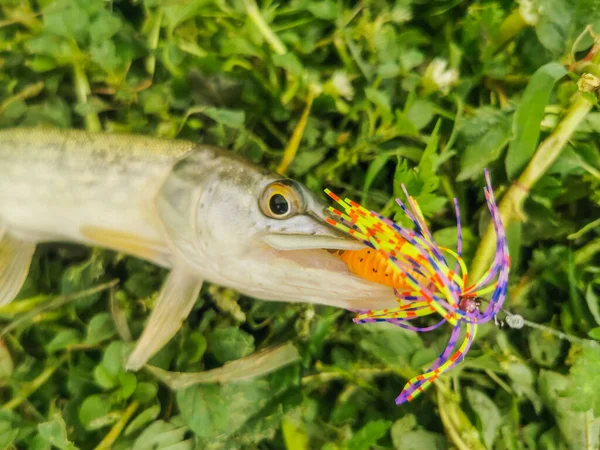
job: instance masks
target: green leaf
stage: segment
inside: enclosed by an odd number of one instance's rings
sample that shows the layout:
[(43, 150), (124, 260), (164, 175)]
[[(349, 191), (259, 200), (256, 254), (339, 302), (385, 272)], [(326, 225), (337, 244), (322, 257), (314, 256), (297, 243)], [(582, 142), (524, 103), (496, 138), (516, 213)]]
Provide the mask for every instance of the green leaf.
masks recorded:
[(366, 173), (362, 193), (362, 198), (363, 206), (366, 207), (366, 203), (368, 192), (372, 184), (377, 176), (385, 166), (385, 164), (390, 160), (390, 156), (385, 154), (381, 154), (376, 157), (371, 163), (368, 168)]
[(160, 413), (161, 409), (159, 405), (153, 405), (140, 413), (128, 424), (124, 431), (124, 435), (128, 436), (140, 430), (140, 429), (156, 419)]
[(104, 353), (102, 364), (111, 375), (116, 378), (119, 374), (124, 371), (124, 358), (126, 354), (127, 350), (123, 342), (119, 341), (114, 341), (109, 344)]
[[(591, 367), (585, 368), (581, 371), (577, 370), (568, 377), (554, 372), (541, 370), (538, 381), (542, 398), (557, 422), (560, 430), (572, 449), (597, 448), (600, 444), (600, 419), (594, 419), (590, 410), (582, 412), (588, 407), (597, 402), (598, 392), (594, 384), (586, 385), (581, 382), (588, 383), (598, 377), (598, 356), (597, 353)], [(588, 373), (589, 369), (597, 371)]]
[(245, 119), (245, 114), (243, 111), (231, 110), (220, 108), (208, 107), (203, 109), (203, 113), (207, 116), (220, 123), (226, 126), (233, 128), (240, 128), (244, 125)]
[[(409, 169), (406, 159), (402, 159), (398, 164), (394, 175), (394, 196), (404, 199), (405, 196), (401, 187), (404, 184), (407, 190), (413, 198), (417, 201), (424, 216), (427, 218), (434, 214), (439, 212), (447, 202), (446, 198), (437, 195), (436, 191), (440, 183), (440, 179), (436, 174), (440, 158), (437, 153), (441, 123), (441, 118), (437, 123), (430, 137), (416, 169)], [(406, 221), (406, 217), (398, 206), (395, 220)]]
[(399, 419), (395, 421), (391, 428), (391, 438), (395, 449), (396, 448), (400, 448), (402, 445), (402, 440), (405, 434), (415, 429), (417, 425), (417, 419), (415, 415), (410, 413), (405, 415)]
[(183, 423), (180, 417), (175, 417), (169, 423), (161, 420), (154, 422), (147, 428), (140, 435), (135, 441), (131, 450), (165, 450), (169, 449), (186, 450), (193, 450), (194, 448), (192, 440), (185, 439), (185, 435), (189, 430)]
[(62, 417), (59, 416), (51, 421), (38, 424), (38, 431), (41, 437), (49, 444), (60, 449), (77, 449), (68, 438), (66, 424)]
[(308, 450), (308, 437), (306, 431), (303, 426), (299, 426), (297, 423), (286, 416), (283, 418), (281, 429), (285, 444), (286, 450)]
[(368, 100), (378, 107), (384, 114), (391, 114), (391, 107), (389, 99), (387, 95), (383, 92), (373, 88), (365, 88), (365, 94)]
[(361, 325), (359, 343), (360, 347), (369, 354), (373, 356), (391, 367), (398, 367), (404, 369), (409, 366), (410, 359), (415, 351), (422, 347), (422, 341), (418, 334), (387, 324), (382, 323), (373, 325), (369, 324)]
[(504, 363), (503, 367), (511, 380), (511, 384), (515, 392), (519, 396), (526, 396), (532, 403), (537, 413), (541, 411), (542, 406), (540, 398), (534, 387), (535, 381), (535, 375), (532, 369), (525, 363), (518, 361), (511, 361), (513, 362)]
[[(464, 151), (461, 158), (460, 165), (461, 169), (457, 177), (457, 181), (480, 178), (483, 174), (483, 170), (492, 162), (499, 158), (505, 146), (509, 143), (511, 134), (510, 123), (507, 118), (498, 113), (492, 115), (488, 112), (484, 112), (488, 117), (484, 120), (489, 123), (478, 122), (476, 126), (478, 126), (482, 132), (479, 137), (468, 145)], [(475, 121), (469, 122), (475, 124)], [(467, 122), (464, 126), (468, 126)]]
[(340, 16), (340, 11), (338, 5), (339, 4), (332, 0), (321, 0), (308, 3), (307, 9), (316, 17), (320, 19), (327, 20), (331, 20), (335, 19)]
[(594, 339), (599, 340), (600, 340), (600, 327), (596, 327), (589, 331), (588, 335)]
[(261, 410), (265, 403), (272, 395), (268, 381), (260, 379), (249, 382), (231, 383), (220, 385), (198, 385), (177, 391), (177, 401), (183, 418), (196, 435), (205, 439), (215, 438), (219, 436), (228, 436), (236, 432), (252, 417)]
[(136, 389), (134, 393), (134, 399), (141, 403), (146, 403), (150, 401), (155, 398), (158, 390), (157, 386), (151, 383), (146, 382), (142, 382), (137, 384)]
[(220, 364), (233, 360), (239, 359), (248, 356), (254, 352), (254, 337), (246, 332), (235, 327), (227, 327), (225, 328), (218, 328), (212, 331), (208, 337), (208, 348), (210, 352)]
[(541, 330), (532, 330), (528, 337), (529, 346), (533, 359), (539, 364), (543, 366), (550, 367), (554, 366), (562, 351), (563, 345), (563, 341), (553, 335), (550, 334)]
[(168, 2), (163, 5), (159, 2), (164, 13), (166, 22), (170, 30), (170, 33), (182, 23), (185, 21), (190, 19), (197, 15), (200, 9), (204, 8), (210, 4), (213, 0), (192, 0), (184, 2)]
[(69, 346), (77, 344), (81, 342), (81, 334), (77, 330), (71, 329), (66, 329), (68, 330), (63, 330), (56, 334), (56, 335), (47, 345), (45, 350), (49, 353), (56, 353), (56, 352), (64, 349)]
[(116, 332), (112, 318), (109, 313), (101, 313), (94, 316), (91, 320), (88, 326), (85, 342), (90, 345), (94, 345), (104, 341), (110, 338), (116, 334)]
[(135, 375), (129, 372), (119, 373), (118, 381), (120, 385), (120, 399), (125, 400), (132, 396), (136, 390), (137, 384), (137, 379)]
[(497, 406), (491, 399), (481, 392), (475, 389), (467, 388), (466, 392), (468, 401), (475, 412), (477, 416), (477, 426), (481, 433), (484, 441), (488, 449), (494, 448), (494, 443), (498, 434), (500, 425), (502, 424), (502, 420), (500, 412)]
[(440, 136), (441, 118), (436, 124), (433, 131), (428, 140), (427, 145), (424, 151), (418, 166), (423, 177), (434, 177), (437, 166), (437, 161), (438, 157), (437, 152)]
[(346, 444), (348, 450), (367, 450), (373, 448), (382, 437), (386, 435), (392, 423), (392, 422), (381, 420), (370, 421), (353, 436)]
[(600, 284), (600, 279), (597, 279), (588, 285), (586, 292), (586, 301), (588, 305), (590, 311), (597, 325), (600, 325), (600, 298), (596, 294), (594, 289), (595, 285)]
[(92, 22), (89, 29), (90, 37), (92, 41), (99, 42), (112, 38), (122, 27), (122, 22), (118, 17), (106, 11), (102, 11)]
[(511, 179), (515, 178), (525, 166), (534, 153), (538, 143), (540, 134), (540, 124), (544, 116), (544, 111), (556, 82), (568, 73), (562, 65), (553, 62), (540, 67), (532, 76), (524, 92), (513, 119), (513, 137), (510, 143), (505, 162), (508, 175)]
[(111, 389), (116, 385), (116, 379), (106, 368), (103, 364), (99, 364), (94, 370), (94, 378), (97, 384), (101, 387), (106, 390)]
[[(597, 34), (600, 30), (600, 9), (596, 0), (582, 0), (575, 2), (568, 0), (537, 0), (533, 3), (537, 8), (540, 16), (535, 27), (536, 33), (541, 43), (557, 57), (563, 55), (570, 50), (576, 40), (589, 24)], [(591, 35), (580, 44), (591, 46)], [(580, 51), (585, 48), (577, 48), (576, 51)]]
[(276, 67), (279, 67), (292, 74), (300, 76), (303, 71), (303, 67), (301, 62), (295, 54), (291, 53), (286, 53), (284, 54), (276, 54), (272, 56), (273, 62)]
[(596, 387), (598, 382), (600, 382), (600, 346), (596, 345), (588, 345), (583, 348), (581, 354), (579, 354), (569, 373), (569, 379), (563, 383), (565, 388), (565, 395), (571, 398), (572, 410), (584, 412), (591, 410), (595, 417), (600, 417), (600, 393)]
[(590, 33), (600, 34), (600, 6), (596, 0), (579, 0), (576, 3), (572, 20), (570, 25), (569, 44), (570, 45), (574, 44), (584, 31), (584, 30), (588, 25), (591, 29), (591, 33), (588, 32), (586, 37), (588, 39), (583, 39), (579, 42), (579, 46), (575, 46), (574, 51), (581, 51), (586, 49), (592, 44), (594, 39)]
[(448, 444), (443, 435), (420, 429), (419, 430), (415, 430), (396, 435), (394, 441), (394, 449), (399, 450), (444, 450), (448, 448)]
[[(46, 31), (55, 35), (67, 38), (73, 38), (82, 43), (88, 33), (90, 24), (88, 11), (80, 7), (79, 2), (70, 2), (64, 0), (56, 2), (46, 9), (43, 15), (43, 19)], [(97, 2), (98, 4), (98, 0), (94, 0), (89, 3)]]
[(125, 289), (130, 293), (139, 298), (149, 297), (159, 289), (160, 285), (154, 274), (145, 272), (137, 272), (130, 275), (124, 285)]
[(411, 103), (407, 110), (404, 112), (406, 117), (412, 122), (417, 130), (421, 130), (427, 126), (431, 121), (435, 114), (435, 105), (429, 101), (420, 99), (418, 99)]
[(0, 419), (0, 448), (5, 449), (9, 449), (15, 440), (20, 430), (19, 428), (15, 428), (10, 422), (2, 421)]
[[(68, 267), (63, 273), (61, 279), (61, 294), (68, 294), (81, 291), (85, 289), (90, 288), (102, 280), (105, 275), (105, 271), (104, 254), (99, 250), (94, 250), (90, 258), (82, 263)], [(77, 306), (82, 308), (92, 303), (99, 298), (101, 294), (97, 294), (88, 299), (77, 302)]]
[(14, 370), (14, 363), (10, 353), (8, 349), (2, 340), (0, 340), (0, 386), (2, 386), (6, 381), (10, 380), (12, 374)]
[(79, 420), (85, 427), (89, 429), (92, 422), (107, 415), (110, 411), (110, 404), (106, 400), (106, 398), (100, 395), (91, 395), (84, 399), (79, 410)]

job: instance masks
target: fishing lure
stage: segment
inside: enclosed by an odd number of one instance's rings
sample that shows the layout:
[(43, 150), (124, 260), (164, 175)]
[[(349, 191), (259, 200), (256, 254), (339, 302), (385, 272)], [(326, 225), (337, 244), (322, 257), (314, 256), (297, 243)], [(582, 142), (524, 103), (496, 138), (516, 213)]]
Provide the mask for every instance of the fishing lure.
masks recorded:
[[(502, 306), (506, 296), (510, 263), (506, 236), (494, 195), (488, 171), (485, 170), (486, 185), (484, 193), (496, 235), (496, 254), (491, 266), (475, 284), (470, 282), (467, 269), (462, 257), (462, 231), (458, 201), (454, 199), (458, 239), (456, 251), (436, 245), (417, 203), (402, 185), (408, 203), (408, 207), (399, 199), (395, 199), (414, 226), (414, 231), (399, 225), (373, 211), (369, 211), (350, 199), (343, 200), (327, 189), (327, 194), (340, 205), (343, 211), (330, 207), (335, 219), (330, 218), (329, 223), (362, 241), (374, 255), (368, 262), (363, 256), (363, 268), (356, 267), (356, 257), (361, 264), (360, 254), (339, 255), (352, 265), (351, 270), (358, 274), (368, 274), (372, 279), (394, 287), (398, 303), (398, 307), (380, 310), (359, 311), (354, 320), (355, 323), (387, 322), (406, 329), (421, 332), (431, 331), (448, 322), (453, 328), (447, 347), (427, 371), (409, 380), (396, 400), (396, 405), (411, 401), (426, 389), (441, 375), (454, 367), (463, 360), (474, 340), (479, 325), (495, 318)], [(434, 314), (441, 315), (441, 320), (434, 325), (422, 327), (413, 326), (410, 321)], [(492, 293), (484, 311), (480, 309), (483, 296)], [(447, 255), (456, 262), (452, 269), (448, 263)], [(465, 332), (459, 345), (463, 328)]]
[[(392, 287), (396, 290), (410, 288), (406, 281), (406, 273), (395, 270), (393, 266), (389, 264), (389, 259), (381, 253), (371, 248), (366, 248), (362, 250), (350, 251), (339, 250), (338, 252), (340, 258), (345, 262), (348, 267), (350, 272), (366, 280)], [(428, 285), (428, 280), (417, 273), (413, 273), (413, 276), (421, 283)]]

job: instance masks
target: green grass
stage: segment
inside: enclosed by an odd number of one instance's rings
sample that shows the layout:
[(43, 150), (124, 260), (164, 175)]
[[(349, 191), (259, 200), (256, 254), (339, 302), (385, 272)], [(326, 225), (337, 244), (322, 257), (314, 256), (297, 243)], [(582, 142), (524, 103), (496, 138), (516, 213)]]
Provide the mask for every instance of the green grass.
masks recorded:
[[(393, 401), (407, 379), (426, 367), (446, 345), (447, 327), (423, 336), (381, 326), (352, 325), (352, 314), (330, 308), (262, 302), (216, 286), (205, 286), (192, 314), (176, 338), (151, 361), (157, 369), (131, 374), (123, 370), (123, 356), (132, 348), (128, 333), (138, 336), (165, 273), (151, 265), (110, 252), (71, 246), (40, 246), (20, 299), (0, 310), (2, 332), (0, 348), (0, 448), (17, 449), (188, 449), (195, 448), (326, 449), (515, 449), (600, 449), (600, 296), (600, 122), (593, 76), (582, 94), (577, 84), (582, 73), (600, 75), (600, 57), (593, 39), (600, 30), (600, 10), (596, 0), (533, 0), (520, 6), (510, 1), (369, 1), (299, 0), (277, 3), (249, 0), (133, 1), (76, 0), (50, 1), (3, 0), (0, 4), (0, 127), (46, 125), (185, 138), (226, 147), (268, 167), (284, 169), (319, 194), (326, 187), (400, 220), (394, 201), (403, 182), (418, 200), (439, 244), (455, 246), (456, 234), (451, 199), (459, 198), (466, 233), (465, 250), (468, 265), (479, 273), (487, 263), (490, 242), (483, 190), (483, 167), (489, 167), (507, 226), (513, 265), (507, 308), (528, 320), (566, 333), (570, 341), (543, 328), (509, 329), (485, 324), (466, 360), (415, 402), (397, 407)], [(439, 140), (425, 152), (437, 123)], [(226, 361), (237, 361), (231, 370), (218, 370)], [(171, 372), (197, 373), (187, 379)], [(240, 381), (249, 372), (255, 378)]]

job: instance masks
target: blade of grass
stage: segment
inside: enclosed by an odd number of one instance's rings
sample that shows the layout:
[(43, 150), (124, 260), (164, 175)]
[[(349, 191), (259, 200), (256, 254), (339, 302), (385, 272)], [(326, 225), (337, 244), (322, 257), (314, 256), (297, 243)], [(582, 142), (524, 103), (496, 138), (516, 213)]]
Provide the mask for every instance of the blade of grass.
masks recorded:
[(555, 62), (551, 62), (541, 67), (534, 73), (525, 90), (519, 105), (514, 115), (513, 124), (513, 140), (510, 142), (505, 162), (508, 176), (511, 180), (520, 172), (534, 153), (540, 134), (540, 124), (544, 116), (544, 111), (556, 82), (568, 73), (563, 66)]
[(109, 432), (99, 444), (94, 450), (110, 450), (115, 442), (118, 438), (122, 432), (125, 426), (131, 418), (139, 406), (138, 402), (134, 400), (127, 408), (123, 413), (118, 421), (114, 425)]
[[(541, 143), (533, 157), (517, 181), (510, 186), (499, 205), (500, 214), (505, 227), (508, 227), (513, 220), (522, 220), (523, 214), (521, 209), (530, 189), (543, 175), (554, 162), (570, 138), (594, 105), (594, 101), (590, 96), (578, 93), (562, 120), (551, 135)], [(492, 223), (490, 222), (476, 252), (470, 273), (471, 279), (479, 279), (485, 271), (487, 266), (492, 259), (495, 249), (495, 234)]]
[(23, 324), (33, 320), (38, 315), (46, 311), (58, 308), (75, 300), (101, 292), (115, 286), (119, 282), (116, 279), (109, 282), (78, 292), (72, 294), (55, 297), (54, 299), (48, 301), (48, 303), (38, 307), (29, 312), (22, 315), (5, 327), (0, 332), (0, 338), (2, 337), (12, 330)]
[(65, 354), (55, 362), (50, 364), (32, 381), (24, 384), (18, 393), (9, 401), (0, 407), (0, 410), (5, 411), (13, 410), (26, 400), (31, 395), (47, 382), (54, 373), (68, 358), (69, 354)]
[(301, 117), (284, 152), (283, 157), (277, 169), (277, 172), (284, 175), (293, 161), (296, 155), (303, 136), (315, 95), (313, 89), (310, 89), (307, 98), (305, 107)]
[(287, 48), (283, 43), (271, 29), (264, 19), (256, 3), (254, 0), (244, 0), (244, 4), (249, 17), (256, 26), (267, 42), (275, 52), (280, 55), (287, 53)]

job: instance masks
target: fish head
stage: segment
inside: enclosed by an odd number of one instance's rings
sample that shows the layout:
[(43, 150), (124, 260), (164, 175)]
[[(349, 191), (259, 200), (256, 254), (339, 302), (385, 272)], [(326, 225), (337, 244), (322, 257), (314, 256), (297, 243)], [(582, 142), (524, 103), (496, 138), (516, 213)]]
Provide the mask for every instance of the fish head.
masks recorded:
[(177, 164), (162, 190), (158, 202), (159, 212), (176, 253), (209, 281), (229, 287), (251, 296), (269, 300), (316, 303), (360, 310), (395, 305), (393, 290), (389, 287), (361, 279), (351, 273), (346, 265), (335, 253), (340, 250), (357, 250), (365, 247), (364, 243), (341, 231), (327, 222), (329, 215), (327, 205), (303, 184), (249, 163), (232, 153), (205, 147), (203, 152), (194, 153)]

